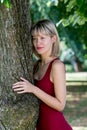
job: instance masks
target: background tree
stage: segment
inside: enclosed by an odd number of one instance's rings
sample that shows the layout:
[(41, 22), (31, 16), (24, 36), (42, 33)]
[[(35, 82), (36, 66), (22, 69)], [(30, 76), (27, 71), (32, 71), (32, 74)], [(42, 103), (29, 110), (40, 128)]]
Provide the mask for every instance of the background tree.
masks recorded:
[(3, 0), (5, 1), (0, 1), (1, 2), (0, 9), (0, 130), (34, 130), (38, 115), (38, 102), (34, 95), (30, 94), (26, 94), (18, 95), (12, 91), (12, 84), (20, 80), (20, 76), (22, 76), (32, 82), (32, 72), (33, 72), (32, 68), (33, 64), (32, 57), (32, 48), (30, 30), (31, 26), (30, 11), (29, 0), (22, 0), (18, 1), (18, 0), (13, 1), (15, 0), (8, 1), (10, 0)]
[(78, 71), (82, 71), (83, 70), (82, 66), (85, 61), (85, 60), (87, 56), (87, 46), (86, 37), (87, 33), (86, 29), (87, 25), (87, 10), (86, 5), (87, 7), (87, 1), (85, 0), (74, 0), (68, 1), (70, 0), (63, 0), (65, 1), (60, 1), (58, 5), (58, 10), (62, 10), (60, 9), (63, 8), (62, 12), (62, 16), (60, 13), (60, 19), (62, 19), (62, 22), (65, 28), (66, 29), (64, 29), (66, 33), (64, 33), (68, 35), (67, 36), (65, 35), (66, 36), (66, 40), (65, 40), (68, 47), (71, 48), (72, 48), (73, 51), (75, 56), (75, 60), (77, 64), (78, 68)]

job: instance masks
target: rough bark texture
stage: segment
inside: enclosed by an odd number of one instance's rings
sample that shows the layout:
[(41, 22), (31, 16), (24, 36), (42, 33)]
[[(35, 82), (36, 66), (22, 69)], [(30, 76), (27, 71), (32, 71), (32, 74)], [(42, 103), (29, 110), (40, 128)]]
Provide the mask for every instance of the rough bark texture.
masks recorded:
[(35, 96), (31, 94), (26, 94), (18, 95), (12, 91), (12, 84), (20, 80), (20, 76), (22, 76), (32, 82), (32, 68), (33, 64), (32, 59), (32, 48), (31, 44), (30, 31), (31, 23), (29, 11), (29, 0), (11, 0), (11, 5), (13, 6), (9, 9), (8, 9), (2, 4), (0, 7), (0, 130), (34, 130), (38, 115), (38, 102)]

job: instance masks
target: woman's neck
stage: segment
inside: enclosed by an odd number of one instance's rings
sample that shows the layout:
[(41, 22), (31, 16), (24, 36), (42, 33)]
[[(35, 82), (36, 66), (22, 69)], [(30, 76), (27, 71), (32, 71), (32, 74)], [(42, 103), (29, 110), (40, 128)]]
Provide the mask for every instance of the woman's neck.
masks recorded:
[(41, 56), (42, 63), (40, 64), (44, 65), (47, 64), (53, 60), (53, 59), (57, 57), (48, 56), (47, 58), (47, 56), (45, 57)]

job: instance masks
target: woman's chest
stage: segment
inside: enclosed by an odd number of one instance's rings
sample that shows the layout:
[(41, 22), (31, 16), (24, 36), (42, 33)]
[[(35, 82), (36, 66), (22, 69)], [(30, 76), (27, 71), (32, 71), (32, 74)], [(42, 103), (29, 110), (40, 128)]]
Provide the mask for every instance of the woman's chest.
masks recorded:
[(34, 75), (34, 79), (40, 80), (43, 79), (43, 78), (46, 74), (48, 70), (48, 66), (50, 65), (47, 65), (43, 66), (39, 66), (38, 69)]

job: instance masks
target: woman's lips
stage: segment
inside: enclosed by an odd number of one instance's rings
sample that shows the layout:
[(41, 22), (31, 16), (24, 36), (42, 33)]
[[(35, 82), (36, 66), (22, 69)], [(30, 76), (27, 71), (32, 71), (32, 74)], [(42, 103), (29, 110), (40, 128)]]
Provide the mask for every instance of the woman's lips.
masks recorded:
[(37, 47), (37, 50), (39, 50), (43, 49), (43, 47)]

